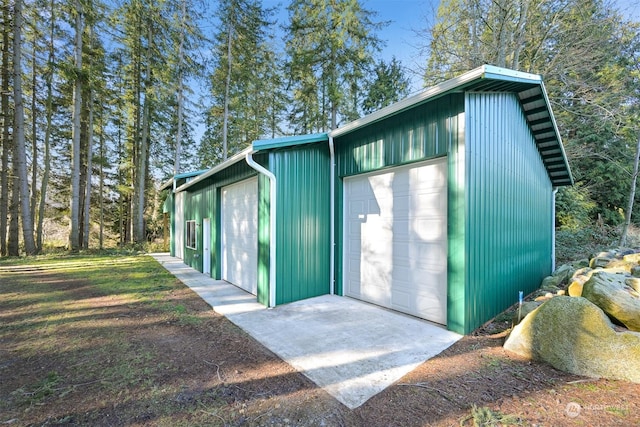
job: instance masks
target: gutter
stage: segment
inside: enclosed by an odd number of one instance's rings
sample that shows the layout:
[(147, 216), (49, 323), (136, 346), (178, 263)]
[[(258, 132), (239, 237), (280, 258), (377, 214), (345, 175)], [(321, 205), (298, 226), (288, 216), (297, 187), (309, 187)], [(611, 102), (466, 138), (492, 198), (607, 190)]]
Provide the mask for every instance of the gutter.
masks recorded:
[(335, 154), (333, 137), (330, 133), (328, 136), (328, 140), (330, 156), (330, 294), (335, 295), (335, 252), (336, 248), (335, 239)]
[(252, 156), (257, 151), (253, 150), (246, 151), (245, 159), (248, 165), (249, 166), (258, 172), (268, 177), (270, 184), (270, 244), (269, 273), (269, 302), (268, 307), (272, 308), (276, 306), (276, 242), (277, 238), (276, 229), (276, 178), (274, 174), (255, 161)]

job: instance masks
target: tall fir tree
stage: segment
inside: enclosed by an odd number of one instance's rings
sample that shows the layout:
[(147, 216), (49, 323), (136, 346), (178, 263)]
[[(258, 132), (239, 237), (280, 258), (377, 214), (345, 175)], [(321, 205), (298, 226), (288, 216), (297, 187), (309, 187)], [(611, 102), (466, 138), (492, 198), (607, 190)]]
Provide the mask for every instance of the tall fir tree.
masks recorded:
[(372, 21), (376, 14), (364, 9), (359, 0), (293, 0), (288, 7), (290, 21), (287, 29), (286, 48), (289, 59), (288, 70), (293, 102), (289, 120), (294, 130), (302, 133), (324, 131), (336, 128), (342, 119), (351, 120), (357, 117), (358, 97), (368, 69), (372, 66), (374, 53), (378, 50), (381, 43), (375, 33), (383, 24)]
[(259, 0), (220, 0), (216, 15), (219, 23), (214, 42), (213, 59), (214, 67), (210, 77), (211, 103), (205, 118), (206, 131), (200, 146), (199, 156), (202, 166), (216, 164), (244, 148), (254, 140), (274, 132), (273, 116), (278, 117), (278, 109), (283, 106), (279, 95), (282, 91), (278, 60), (278, 56), (273, 47), (273, 36), (270, 19), (274, 11), (263, 9)]

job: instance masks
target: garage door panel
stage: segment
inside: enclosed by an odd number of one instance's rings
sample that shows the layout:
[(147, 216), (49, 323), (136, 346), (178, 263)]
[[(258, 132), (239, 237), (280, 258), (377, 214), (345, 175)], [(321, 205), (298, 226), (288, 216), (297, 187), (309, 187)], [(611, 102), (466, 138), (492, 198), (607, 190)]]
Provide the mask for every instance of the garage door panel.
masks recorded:
[(258, 194), (257, 178), (252, 178), (222, 188), (222, 278), (227, 281), (253, 294), (257, 294), (257, 230), (258, 216), (257, 212)]
[(345, 217), (344, 230), (345, 252), (344, 256), (345, 294), (351, 296), (440, 323), (446, 324), (447, 279), (446, 274), (447, 251), (446, 158), (434, 161), (399, 167), (373, 174), (347, 178), (344, 183)]

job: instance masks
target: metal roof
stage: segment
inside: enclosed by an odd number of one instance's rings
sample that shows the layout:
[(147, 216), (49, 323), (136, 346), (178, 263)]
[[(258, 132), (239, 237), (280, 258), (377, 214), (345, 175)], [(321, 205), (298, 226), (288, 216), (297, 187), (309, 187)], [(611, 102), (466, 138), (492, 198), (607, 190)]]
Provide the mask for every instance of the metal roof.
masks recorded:
[(551, 181), (554, 186), (564, 186), (573, 184), (573, 179), (559, 132), (541, 76), (488, 65), (484, 65), (462, 75), (429, 88), (418, 94), (396, 103), (330, 132), (331, 137), (336, 137), (350, 133), (370, 124), (377, 122), (453, 92), (511, 92), (517, 94), (544, 165)]
[(217, 165), (198, 176), (194, 179), (186, 183), (179, 187), (174, 190), (176, 192), (180, 192), (185, 190), (189, 187), (198, 183), (220, 171), (240, 161), (244, 160), (246, 154), (252, 151), (252, 147), (250, 145), (249, 147), (229, 158), (225, 161)]
[(181, 179), (194, 177), (204, 173), (208, 170), (205, 169), (204, 170), (194, 171), (181, 173), (177, 174), (173, 177), (170, 178), (166, 181), (160, 186), (160, 190), (163, 190), (167, 188), (172, 186), (173, 182), (178, 180)]
[(184, 184), (174, 191), (181, 192), (216, 173), (244, 159), (249, 152), (271, 149), (283, 148), (292, 146), (308, 144), (318, 142), (328, 141), (328, 133), (318, 133), (314, 134), (295, 136), (291, 136), (272, 139), (259, 140), (253, 141), (252, 145), (223, 162), (208, 170), (201, 171), (196, 178)]
[(318, 133), (314, 134), (295, 136), (290, 136), (272, 139), (256, 140), (252, 144), (255, 151), (280, 148), (284, 148), (292, 146), (301, 145), (319, 142), (324, 142), (328, 141), (328, 133)]

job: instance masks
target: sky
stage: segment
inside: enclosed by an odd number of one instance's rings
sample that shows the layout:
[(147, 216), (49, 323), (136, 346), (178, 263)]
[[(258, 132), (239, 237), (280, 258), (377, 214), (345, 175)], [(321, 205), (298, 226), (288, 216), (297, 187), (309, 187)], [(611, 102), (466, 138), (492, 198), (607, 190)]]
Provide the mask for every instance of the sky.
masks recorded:
[[(420, 30), (426, 30), (430, 27), (431, 22), (437, 11), (439, 0), (361, 0), (363, 8), (377, 14), (372, 20), (376, 22), (388, 22), (386, 26), (377, 33), (378, 37), (385, 42), (379, 57), (389, 62), (394, 56), (404, 64), (412, 79), (415, 92), (421, 88), (422, 77), (409, 72), (419, 69), (419, 59), (425, 60), (424, 55), (419, 57), (420, 38), (415, 33)], [(287, 0), (263, 0), (263, 7), (268, 8), (276, 8), (279, 12), (275, 15), (279, 26), (286, 25), (288, 21), (288, 13), (286, 9)]]
[[(404, 65), (408, 75), (412, 81), (412, 93), (422, 89), (422, 78), (420, 71), (422, 64), (426, 59), (426, 55), (419, 50), (425, 43), (425, 38), (417, 33), (429, 29), (436, 15), (440, 0), (360, 0), (365, 9), (378, 13), (373, 21), (389, 23), (377, 33), (380, 39), (385, 41), (385, 45), (380, 53), (380, 58), (389, 61), (395, 56)], [(610, 0), (615, 4), (625, 17), (634, 18), (640, 21), (640, 0)], [(265, 8), (275, 8), (279, 11), (276, 16), (279, 25), (286, 25), (288, 18), (286, 8), (287, 0), (262, 0)]]

